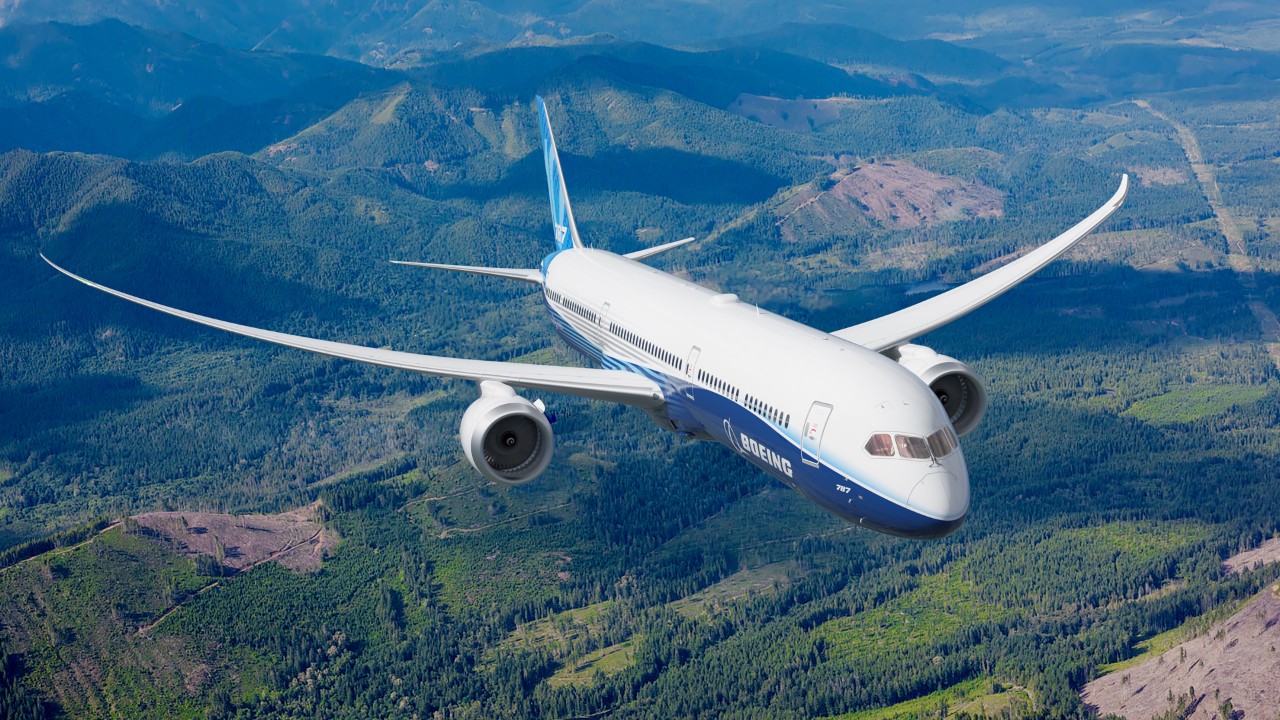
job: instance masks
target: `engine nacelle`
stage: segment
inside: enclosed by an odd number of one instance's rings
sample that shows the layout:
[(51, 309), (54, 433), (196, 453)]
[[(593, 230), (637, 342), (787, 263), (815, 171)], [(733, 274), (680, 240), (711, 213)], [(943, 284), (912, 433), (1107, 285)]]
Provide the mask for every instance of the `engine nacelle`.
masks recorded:
[(484, 476), (501, 483), (513, 485), (522, 484), (535, 479), (549, 466), (554, 450), (554, 436), (548, 420), (539, 406), (516, 394), (510, 386), (494, 381), (484, 381), (480, 383), (481, 395), (464, 413), (460, 426), (459, 438), (468, 461)]
[(985, 414), (987, 407), (987, 396), (981, 381), (968, 367), (956, 359), (942, 355), (927, 347), (911, 344), (896, 347), (897, 362), (920, 378), (937, 395), (957, 434), (965, 435), (975, 429)]

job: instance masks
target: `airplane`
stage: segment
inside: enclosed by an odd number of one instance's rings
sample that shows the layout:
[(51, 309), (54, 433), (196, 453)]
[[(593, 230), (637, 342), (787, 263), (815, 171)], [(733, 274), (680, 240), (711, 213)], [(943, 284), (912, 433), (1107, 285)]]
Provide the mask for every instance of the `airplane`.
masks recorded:
[(621, 255), (585, 246), (576, 227), (546, 106), (536, 99), (555, 240), (554, 250), (534, 270), (398, 261), (402, 264), (524, 281), (538, 287), (556, 333), (595, 367), (554, 366), (431, 356), (309, 338), (241, 325), (173, 308), (94, 283), (42, 258), (56, 270), (94, 289), (189, 321), (271, 343), (367, 364), (477, 382), (480, 395), (461, 417), (459, 439), (468, 462), (485, 478), (510, 486), (533, 481), (550, 466), (555, 440), (544, 402), (519, 396), (513, 388), (570, 395), (638, 407), (660, 426), (688, 439), (719, 442), (838, 518), (887, 534), (918, 539), (941, 538), (962, 527), (970, 507), (970, 481), (959, 438), (975, 430), (987, 410), (987, 393), (977, 375), (962, 362), (911, 341), (989, 303), (1064, 253), (1121, 207), (1129, 187), (1127, 173), (1107, 203), (1048, 243), (978, 278), (906, 308), (829, 334), (645, 265), (641, 261), (693, 242), (688, 238)]

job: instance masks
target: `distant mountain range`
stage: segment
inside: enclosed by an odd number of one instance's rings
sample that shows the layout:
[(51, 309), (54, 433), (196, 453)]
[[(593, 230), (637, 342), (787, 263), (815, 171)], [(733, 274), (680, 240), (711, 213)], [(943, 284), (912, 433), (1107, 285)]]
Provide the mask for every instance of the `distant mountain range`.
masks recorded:
[[(715, 41), (707, 50), (690, 50), (603, 36), (424, 55), (394, 70), (318, 54), (236, 49), (173, 31), (145, 29), (112, 19), (89, 25), (54, 22), (0, 27), (0, 152), (14, 148), (90, 152), (134, 159), (190, 159), (222, 151), (236, 151), (303, 168), (410, 166), (414, 181), (432, 185), (495, 182), (504, 176), (488, 153), (520, 158), (534, 150), (511, 132), (528, 118), (503, 118), (505, 107), (566, 88), (614, 87), (637, 99), (668, 93), (692, 102), (690, 113), (749, 107), (751, 96), (793, 100), (851, 97), (873, 99), (918, 95), (935, 97), (964, 111), (983, 114), (999, 108), (1078, 107), (1097, 97), (1243, 83), (1269, 83), (1280, 79), (1280, 53), (1178, 44), (1134, 43), (1103, 45), (1095, 49), (1063, 48), (1039, 60), (1063, 71), (1032, 71), (985, 51), (934, 40), (896, 40), (869, 30), (828, 23), (787, 23), (769, 30)], [(628, 121), (607, 135), (617, 142), (642, 126)], [(5, 8), (11, 16), (30, 6), (25, 3)], [(700, 147), (697, 153), (724, 156), (714, 148)], [(810, 128), (784, 124), (778, 126), (802, 133)], [(575, 119), (563, 131), (573, 134)]]
[[(86, 24), (113, 17), (144, 27), (181, 32), (240, 49), (288, 50), (340, 56), (379, 65), (391, 61), (406, 51), (440, 52), (489, 45), (503, 46), (515, 42), (535, 43), (607, 32), (629, 39), (671, 44), (703, 44), (718, 38), (766, 32), (785, 23), (834, 23), (862, 26), (904, 37), (922, 37), (931, 32), (966, 33), (975, 17), (979, 25), (996, 22), (1010, 11), (1007, 3), (990, 0), (900, 0), (889, 13), (881, 2), (832, 3), (827, 0), (800, 0), (784, 3), (762, 0), (606, 2), (599, 0), (411, 0), (371, 3), (360, 0), (280, 0), (270, 3), (233, 3), (199, 0), (177, 3), (160, 0), (11, 0), (0, 3), (0, 25), (53, 20)], [(1054, 2), (1036, 3), (1035, 16), (1046, 21), (1117, 12), (1117, 2)], [(1148, 9), (1168, 18), (1202, 13), (1209, 4), (1206, 0), (1142, 1), (1118, 3), (1138, 15)]]
[[(412, 67), (388, 70), (323, 55), (230, 48), (176, 32), (144, 29), (113, 19), (85, 26), (55, 22), (0, 27), (0, 52), (8, 60), (0, 70), (0, 149), (71, 150), (138, 159), (189, 159), (220, 151), (259, 152), (288, 141), (295, 157), (319, 157), (317, 142), (327, 135), (333, 151), (366, 165), (439, 162), (458, 143), (468, 134), (433, 128), (437, 123), (470, 125), (471, 107), (495, 109), (557, 88), (606, 86), (675, 93), (700, 105), (726, 109), (744, 95), (792, 99), (842, 97), (885, 98), (906, 95), (934, 95), (968, 110), (984, 112), (996, 107), (1076, 103), (1080, 97), (1055, 85), (1034, 81), (994, 55), (937, 41), (900, 41), (849, 26), (789, 24), (775, 31), (723, 41), (714, 50), (690, 51), (603, 36), (554, 43), (435, 55)], [(386, 92), (409, 102), (387, 110), (377, 123), (367, 110)], [(938, 73), (964, 78), (964, 83), (934, 84), (918, 73)], [(340, 130), (354, 115), (371, 121), (360, 130)], [(375, 138), (388, 132), (406, 132), (404, 139), (388, 144)], [(875, 74), (853, 73), (836, 65), (867, 65)], [(403, 150), (430, 145), (432, 152), (403, 157)], [(374, 146), (395, 147), (399, 156), (391, 157)], [(406, 124), (386, 125), (394, 113)]]

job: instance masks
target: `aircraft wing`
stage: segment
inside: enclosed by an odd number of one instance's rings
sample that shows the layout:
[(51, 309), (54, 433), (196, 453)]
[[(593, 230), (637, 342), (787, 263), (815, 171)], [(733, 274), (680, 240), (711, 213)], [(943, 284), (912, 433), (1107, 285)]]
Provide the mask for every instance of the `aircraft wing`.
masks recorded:
[(492, 380), (523, 388), (571, 395), (641, 407), (658, 407), (664, 402), (661, 389), (651, 380), (627, 371), (490, 361), (432, 356), (302, 337), (228, 322), (165, 306), (106, 287), (69, 272), (41, 255), (50, 266), (67, 276), (93, 288), (143, 306), (196, 323), (263, 341), (334, 357), (385, 367), (402, 369), (437, 376), (477, 381)]
[(1122, 177), (1119, 188), (1107, 203), (1065, 232), (1033, 251), (995, 270), (958, 287), (893, 313), (831, 333), (835, 336), (877, 351), (882, 351), (899, 346), (968, 314), (1019, 284), (1065, 252), (1110, 216), (1123, 203), (1129, 187), (1129, 178), (1127, 174)]

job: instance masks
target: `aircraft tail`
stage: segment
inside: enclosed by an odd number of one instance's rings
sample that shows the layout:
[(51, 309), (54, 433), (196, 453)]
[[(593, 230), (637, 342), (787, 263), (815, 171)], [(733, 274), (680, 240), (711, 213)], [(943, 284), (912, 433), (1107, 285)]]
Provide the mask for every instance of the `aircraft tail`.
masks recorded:
[(583, 247), (573, 216), (552, 131), (544, 102), (539, 95), (536, 100), (538, 108), (542, 142), (556, 244), (556, 251)]

